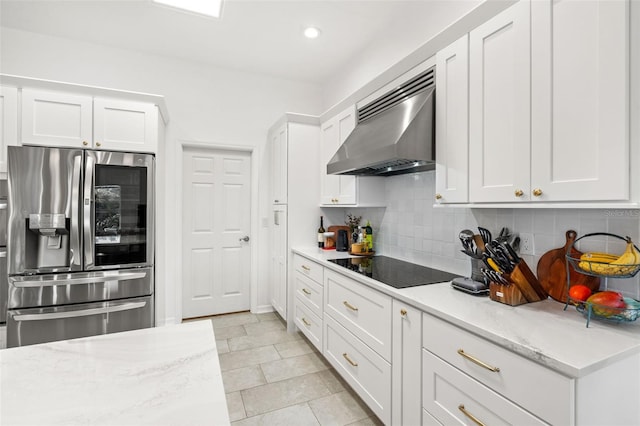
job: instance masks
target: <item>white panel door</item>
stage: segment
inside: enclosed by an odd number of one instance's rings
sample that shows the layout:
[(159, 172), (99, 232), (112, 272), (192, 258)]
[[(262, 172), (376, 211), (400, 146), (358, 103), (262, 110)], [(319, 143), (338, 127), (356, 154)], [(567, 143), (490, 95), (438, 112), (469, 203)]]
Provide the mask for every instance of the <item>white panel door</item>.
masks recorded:
[(90, 147), (92, 143), (92, 98), (88, 96), (81, 96), (64, 93), (26, 89), (22, 89), (22, 124), (21, 141), (23, 145), (40, 145), (77, 148)]
[(183, 155), (183, 254), (182, 259), (183, 281), (183, 318), (187, 318), (247, 310), (250, 308), (250, 240), (242, 240), (250, 235), (250, 153), (202, 148), (185, 148)]
[(158, 125), (158, 111), (155, 105), (146, 103), (117, 100), (112, 99), (94, 98), (94, 147), (99, 149), (144, 152), (154, 153), (157, 151), (158, 139), (157, 129)]
[(533, 198), (543, 201), (593, 200), (626, 200), (629, 196), (629, 114), (628, 110), (629, 54), (629, 2), (624, 0), (606, 1), (540, 0), (532, 2), (532, 168), (531, 187), (541, 189), (541, 195)]
[[(530, 156), (530, 1), (522, 0), (470, 32), (470, 79), (469, 86), (470, 96), (469, 119), (469, 186), (471, 202), (484, 202), (529, 200)], [(522, 191), (522, 196), (515, 196)]]
[(436, 202), (445, 203), (468, 203), (468, 159), (469, 155), (468, 134), (468, 110), (469, 106), (468, 89), (468, 34), (461, 38), (436, 54), (436, 79), (437, 83), (436, 114)]
[(0, 86), (0, 173), (6, 174), (7, 170), (7, 146), (12, 145), (17, 145), (17, 128), (18, 124), (17, 117), (17, 111), (18, 107), (17, 98), (17, 89), (13, 87), (4, 87)]

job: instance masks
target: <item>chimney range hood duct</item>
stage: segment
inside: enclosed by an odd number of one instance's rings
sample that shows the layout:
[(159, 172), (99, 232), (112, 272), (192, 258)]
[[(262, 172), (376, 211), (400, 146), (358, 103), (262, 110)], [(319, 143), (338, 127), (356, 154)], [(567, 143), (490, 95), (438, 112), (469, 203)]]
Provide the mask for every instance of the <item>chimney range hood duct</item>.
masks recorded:
[(334, 174), (374, 176), (386, 176), (432, 170), (435, 170), (435, 133), (434, 116), (435, 84), (434, 67), (428, 70), (358, 110), (357, 126), (340, 147), (327, 165), (327, 174)]

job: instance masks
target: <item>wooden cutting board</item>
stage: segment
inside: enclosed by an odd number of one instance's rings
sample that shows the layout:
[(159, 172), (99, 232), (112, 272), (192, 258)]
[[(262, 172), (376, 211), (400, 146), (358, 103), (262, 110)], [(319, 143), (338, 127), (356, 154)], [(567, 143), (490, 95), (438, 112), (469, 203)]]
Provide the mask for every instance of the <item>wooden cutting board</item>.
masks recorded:
[[(571, 249), (571, 257), (579, 258), (582, 253), (573, 247), (573, 243), (577, 237), (577, 233), (571, 229), (566, 232), (566, 242), (564, 247), (551, 250), (545, 253), (540, 259), (537, 266), (537, 279), (552, 299), (565, 303), (567, 300), (567, 278), (566, 261), (565, 257), (567, 250)], [(600, 286), (600, 278), (583, 274), (576, 271), (569, 264), (569, 276), (571, 285), (580, 284), (587, 286), (594, 292), (598, 290)]]
[(342, 226), (336, 225), (332, 225), (327, 228), (327, 232), (334, 232), (334, 236), (332, 237), (328, 237), (326, 242), (330, 244), (328, 248), (326, 243), (324, 248), (331, 249), (329, 248), (334, 248), (335, 250), (335, 245), (337, 241), (338, 231), (342, 229), (347, 231), (347, 236), (349, 240), (350, 238), (350, 230), (349, 226), (343, 225)]

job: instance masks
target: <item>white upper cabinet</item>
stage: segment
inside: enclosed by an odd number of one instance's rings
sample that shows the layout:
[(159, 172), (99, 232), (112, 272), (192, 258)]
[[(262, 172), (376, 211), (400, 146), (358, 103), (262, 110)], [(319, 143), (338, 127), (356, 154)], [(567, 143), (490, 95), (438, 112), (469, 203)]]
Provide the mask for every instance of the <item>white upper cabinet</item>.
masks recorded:
[(320, 166), (321, 196), (320, 203), (324, 206), (384, 206), (384, 177), (341, 175), (327, 175), (326, 166), (338, 149), (354, 129), (357, 121), (357, 112), (354, 105), (345, 110), (321, 124), (321, 139), (320, 152), (321, 162)]
[(468, 173), (469, 159), (468, 107), (469, 103), (468, 96), (468, 34), (461, 38), (436, 54), (436, 79), (437, 83), (436, 114), (436, 202), (443, 203), (468, 203)]
[(622, 201), (630, 199), (629, 86), (629, 1), (522, 0), (470, 32), (469, 187), (469, 201), (473, 203), (518, 202)]
[(539, 189), (541, 193), (537, 198), (543, 201), (584, 200), (597, 201), (627, 200), (629, 196), (629, 64), (629, 1), (595, 1), (547, 0), (531, 2), (532, 38), (532, 100), (531, 191)]
[(125, 151), (148, 152), (156, 152), (158, 144), (158, 111), (156, 106), (152, 104), (113, 99), (97, 98), (90, 96), (25, 88), (22, 92), (22, 108), (21, 112), (22, 124), (21, 143), (25, 145), (39, 145), (78, 148), (90, 148)]
[(22, 89), (22, 122), (21, 143), (27, 145), (41, 145), (78, 148), (92, 146), (92, 97), (65, 93), (26, 89)]
[(268, 135), (270, 139), (271, 165), (271, 178), (272, 182), (271, 186), (272, 196), (271, 202), (274, 204), (287, 204), (288, 154), (288, 147), (287, 124), (284, 124)]
[(470, 52), (469, 167), (470, 202), (492, 202), (524, 199), (529, 190), (530, 162), (530, 47), (530, 24), (529, 1), (522, 0), (470, 32)]
[(341, 145), (355, 127), (356, 123), (356, 113), (355, 106), (352, 106), (321, 125), (321, 204), (326, 205), (352, 205), (356, 204), (356, 176), (344, 175), (329, 175), (326, 171), (326, 166)]
[(112, 99), (95, 98), (93, 104), (93, 113), (94, 121), (93, 134), (94, 148), (127, 151), (157, 152), (158, 143), (158, 110), (153, 104)]
[(0, 86), (0, 177), (5, 178), (7, 170), (7, 146), (17, 144), (17, 129), (18, 131), (17, 112), (18, 107), (17, 98), (17, 89), (13, 87)]

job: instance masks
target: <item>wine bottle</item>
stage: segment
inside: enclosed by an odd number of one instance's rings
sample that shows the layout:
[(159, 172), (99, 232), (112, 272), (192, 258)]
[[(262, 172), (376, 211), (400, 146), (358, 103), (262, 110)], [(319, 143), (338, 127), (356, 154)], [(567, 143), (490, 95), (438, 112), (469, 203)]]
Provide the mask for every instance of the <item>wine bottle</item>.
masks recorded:
[(320, 216), (320, 226), (318, 229), (317, 239), (319, 248), (324, 248), (324, 236), (325, 230), (323, 224), (323, 216)]

